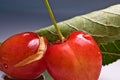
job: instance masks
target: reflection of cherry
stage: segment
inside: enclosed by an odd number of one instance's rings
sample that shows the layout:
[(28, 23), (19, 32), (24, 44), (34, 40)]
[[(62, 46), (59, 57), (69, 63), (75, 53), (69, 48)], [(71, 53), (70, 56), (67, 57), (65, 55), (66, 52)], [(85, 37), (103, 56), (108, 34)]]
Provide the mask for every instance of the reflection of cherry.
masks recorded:
[[(43, 75), (41, 75), (41, 76), (35, 79), (28, 79), (31, 80), (45, 80)], [(12, 79), (7, 76), (4, 76), (4, 80), (19, 80), (17, 79)], [(21, 79), (24, 80), (26, 79)]]
[(97, 45), (91, 36), (85, 33), (78, 31), (71, 33), (68, 38), (67, 38), (65, 42), (62, 43), (57, 41), (57, 42), (50, 46), (49, 45), (45, 56), (45, 58), (48, 72), (50, 73), (55, 80), (98, 80), (98, 79), (100, 72), (102, 64), (102, 59), (100, 51)]
[(1, 70), (7, 74), (8, 75), (14, 78), (25, 79), (31, 79), (37, 77), (39, 75), (46, 69), (42, 58), (44, 53), (45, 53), (47, 45), (47, 41), (43, 37), (39, 37), (36, 33), (30, 32), (22, 32), (24, 33), (20, 33), (12, 36), (2, 43), (0, 49), (0, 70)]

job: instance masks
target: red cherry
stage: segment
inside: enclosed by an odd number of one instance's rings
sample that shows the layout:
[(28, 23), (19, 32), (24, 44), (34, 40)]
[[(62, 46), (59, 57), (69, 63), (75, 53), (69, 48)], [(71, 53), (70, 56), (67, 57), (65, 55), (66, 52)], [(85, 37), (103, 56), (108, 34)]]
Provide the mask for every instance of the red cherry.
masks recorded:
[(47, 68), (48, 71), (55, 80), (98, 80), (98, 76), (99, 77), (102, 65), (102, 57), (98, 46), (94, 40), (90, 35), (83, 32), (77, 31), (72, 33), (71, 33), (64, 43), (59, 42), (55, 43), (49, 46), (48, 45), (47, 51), (45, 55), (46, 64)]
[(6, 40), (1, 44), (0, 53), (0, 70), (1, 70), (7, 74), (8, 75), (14, 78), (21, 79), (31, 79), (36, 77), (42, 73), (44, 70), (45, 72), (46, 66), (45, 68), (44, 62), (42, 57), (43, 57), (47, 47), (47, 40), (45, 38), (37, 36), (39, 35), (33, 32), (24, 32), (22, 33), (16, 34), (12, 36)]

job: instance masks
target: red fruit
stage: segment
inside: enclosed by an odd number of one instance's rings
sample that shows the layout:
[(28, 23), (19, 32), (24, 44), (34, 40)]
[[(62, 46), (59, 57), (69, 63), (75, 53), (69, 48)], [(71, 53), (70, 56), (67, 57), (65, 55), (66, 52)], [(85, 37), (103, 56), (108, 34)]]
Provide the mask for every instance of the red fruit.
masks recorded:
[(42, 57), (43, 57), (46, 50), (47, 44), (47, 42), (45, 38), (41, 37), (39, 37), (36, 33), (32, 32), (22, 32), (24, 33), (20, 33), (12, 36), (5, 41), (1, 44), (0, 53), (0, 70), (1, 70), (7, 74), (8, 75), (14, 78), (21, 79), (32, 79), (36, 77), (42, 73), (44, 70), (45, 72), (46, 66), (45, 68), (44, 62)]
[(90, 35), (83, 32), (77, 31), (75, 32), (71, 33), (64, 43), (58, 42), (51, 45), (47, 48), (47, 53), (46, 51), (45, 57), (47, 69), (48, 71), (55, 80), (98, 80), (98, 76), (99, 77), (102, 65), (102, 57), (98, 46), (94, 40)]

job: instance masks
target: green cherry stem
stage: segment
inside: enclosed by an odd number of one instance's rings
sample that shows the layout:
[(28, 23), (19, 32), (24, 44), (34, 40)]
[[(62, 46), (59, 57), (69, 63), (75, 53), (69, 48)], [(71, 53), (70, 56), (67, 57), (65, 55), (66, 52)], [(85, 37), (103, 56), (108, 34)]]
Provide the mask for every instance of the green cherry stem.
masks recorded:
[(44, 2), (48, 11), (49, 14), (52, 22), (56, 30), (61, 41), (64, 42), (64, 38), (65, 39), (61, 32), (59, 27), (58, 27), (54, 16), (51, 8), (49, 4), (48, 0), (44, 0)]

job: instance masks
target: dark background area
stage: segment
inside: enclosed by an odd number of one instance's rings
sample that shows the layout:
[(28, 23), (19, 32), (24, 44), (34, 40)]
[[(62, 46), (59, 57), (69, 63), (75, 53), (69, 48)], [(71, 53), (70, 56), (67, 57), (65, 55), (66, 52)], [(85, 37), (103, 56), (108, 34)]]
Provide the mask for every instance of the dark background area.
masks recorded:
[[(38, 29), (42, 27), (47, 27), (45, 26), (51, 25), (51, 21), (50, 21), (48, 13), (43, 1), (44, 0), (0, 0), (0, 41), (2, 41), (6, 39), (8, 37), (16, 33), (26, 31), (33, 31)], [(110, 6), (113, 5), (120, 3), (120, 0), (49, 0), (50, 3), (55, 15), (57, 22), (58, 22), (71, 18), (75, 16), (84, 14), (97, 10), (105, 8)]]

